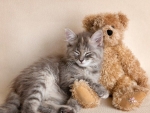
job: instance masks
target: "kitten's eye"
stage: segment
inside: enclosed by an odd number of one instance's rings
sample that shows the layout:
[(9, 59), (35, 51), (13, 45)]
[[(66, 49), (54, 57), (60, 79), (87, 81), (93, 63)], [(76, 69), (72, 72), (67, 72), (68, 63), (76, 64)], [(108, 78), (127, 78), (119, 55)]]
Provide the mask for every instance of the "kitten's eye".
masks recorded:
[(80, 52), (78, 51), (74, 51), (74, 54), (78, 56), (79, 54), (80, 56)]
[(91, 52), (89, 52), (85, 54), (86, 57), (91, 56)]

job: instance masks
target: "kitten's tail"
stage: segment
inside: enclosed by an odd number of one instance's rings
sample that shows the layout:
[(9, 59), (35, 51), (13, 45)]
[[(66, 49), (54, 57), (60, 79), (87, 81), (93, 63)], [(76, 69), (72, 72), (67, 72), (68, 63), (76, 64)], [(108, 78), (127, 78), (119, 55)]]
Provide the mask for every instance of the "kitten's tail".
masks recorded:
[(8, 96), (5, 103), (1, 106), (0, 107), (0, 113), (18, 113), (19, 111), (19, 109), (18, 109), (20, 106), (20, 100), (19, 95), (14, 92), (11, 92)]

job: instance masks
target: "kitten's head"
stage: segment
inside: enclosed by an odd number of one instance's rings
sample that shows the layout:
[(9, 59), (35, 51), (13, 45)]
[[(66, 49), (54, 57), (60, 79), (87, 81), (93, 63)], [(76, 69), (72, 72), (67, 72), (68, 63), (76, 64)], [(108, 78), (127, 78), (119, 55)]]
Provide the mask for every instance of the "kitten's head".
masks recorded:
[(94, 34), (92, 34), (88, 32), (84, 32), (76, 35), (74, 32), (69, 29), (65, 29), (67, 42), (68, 42), (67, 49), (67, 58), (70, 60), (75, 62), (78, 66), (83, 67), (93, 66), (98, 64), (101, 63), (103, 55), (103, 34), (101, 30), (96, 31)]

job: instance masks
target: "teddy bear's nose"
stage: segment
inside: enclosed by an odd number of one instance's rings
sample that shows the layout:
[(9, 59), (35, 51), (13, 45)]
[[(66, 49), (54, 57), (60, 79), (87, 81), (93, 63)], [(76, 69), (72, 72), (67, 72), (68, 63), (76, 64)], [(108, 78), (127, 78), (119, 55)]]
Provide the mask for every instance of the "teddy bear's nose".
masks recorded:
[(110, 37), (113, 33), (113, 31), (111, 30), (107, 30), (107, 33)]

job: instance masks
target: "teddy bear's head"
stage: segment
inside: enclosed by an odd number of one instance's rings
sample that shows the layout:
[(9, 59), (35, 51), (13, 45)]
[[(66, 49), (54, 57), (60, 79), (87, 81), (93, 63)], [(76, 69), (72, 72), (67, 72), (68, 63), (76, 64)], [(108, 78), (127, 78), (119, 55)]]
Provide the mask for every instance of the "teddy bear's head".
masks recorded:
[(94, 32), (99, 29), (102, 29), (103, 31), (104, 37), (103, 41), (104, 39), (104, 45), (107, 46), (114, 46), (120, 43), (121, 43), (122, 39), (123, 39), (123, 35), (124, 31), (127, 27), (128, 21), (127, 17), (124, 14), (120, 13), (113, 13), (115, 14), (109, 13), (100, 13), (102, 14), (92, 15), (86, 16), (83, 21), (83, 26), (87, 31)]

